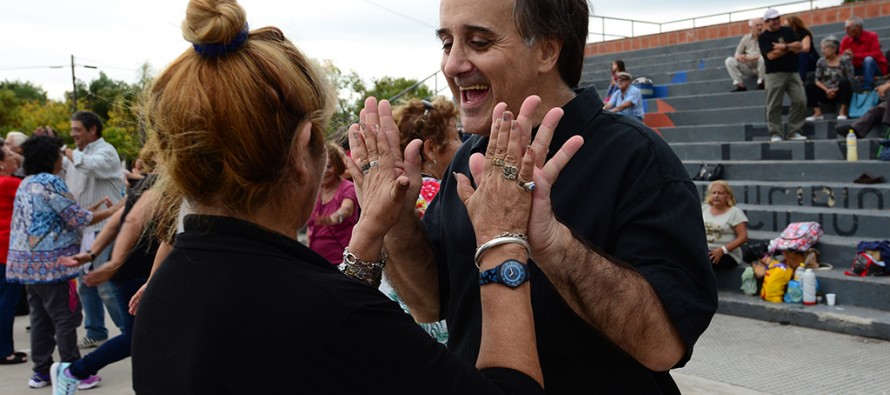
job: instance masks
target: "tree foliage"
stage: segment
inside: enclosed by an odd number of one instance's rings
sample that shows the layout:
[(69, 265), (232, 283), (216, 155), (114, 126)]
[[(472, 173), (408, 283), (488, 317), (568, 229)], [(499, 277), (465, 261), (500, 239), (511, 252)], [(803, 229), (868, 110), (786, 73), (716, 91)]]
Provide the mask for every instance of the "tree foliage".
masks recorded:
[(364, 105), (364, 101), (368, 96), (373, 96), (379, 99), (390, 99), (400, 93), (404, 94), (397, 99), (396, 103), (413, 98), (429, 98), (433, 96), (432, 90), (426, 84), (417, 84), (417, 80), (387, 76), (373, 80), (370, 88), (355, 71), (344, 73), (329, 60), (325, 60), (316, 63), (325, 74), (338, 95), (337, 105), (328, 129), (328, 138), (341, 139), (349, 125), (358, 121), (359, 113)]

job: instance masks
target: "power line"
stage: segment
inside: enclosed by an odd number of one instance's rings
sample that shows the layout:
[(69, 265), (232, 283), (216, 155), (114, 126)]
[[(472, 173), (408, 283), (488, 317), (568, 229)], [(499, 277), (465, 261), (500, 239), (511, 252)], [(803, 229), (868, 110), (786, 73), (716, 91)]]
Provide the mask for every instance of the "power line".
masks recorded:
[(419, 24), (432, 29), (437, 29), (437, 26), (433, 26), (425, 22), (387, 7), (376, 3), (370, 0), (364, 0), (365, 2), (387, 11), (403, 18)]

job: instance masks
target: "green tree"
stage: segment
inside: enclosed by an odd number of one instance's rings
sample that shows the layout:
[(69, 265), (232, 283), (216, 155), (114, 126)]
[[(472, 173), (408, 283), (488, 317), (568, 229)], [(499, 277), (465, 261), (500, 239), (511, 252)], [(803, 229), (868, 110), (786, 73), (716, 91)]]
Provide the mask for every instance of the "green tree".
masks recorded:
[(36, 86), (29, 82), (11, 81), (6, 80), (0, 83), (0, 131), (5, 135), (7, 131), (16, 130), (23, 130), (27, 128), (23, 123), (22, 105), (31, 102), (35, 102), (41, 105), (47, 102), (46, 92), (41, 88)]
[(418, 84), (417, 80), (400, 77), (394, 77), (386, 76), (373, 81), (373, 86), (371, 89), (361, 92), (360, 97), (355, 104), (355, 108), (362, 109), (366, 97), (373, 96), (380, 100), (384, 99), (391, 100), (398, 95), (401, 94), (393, 104), (401, 103), (414, 98), (424, 99), (433, 97), (433, 91), (425, 84)]

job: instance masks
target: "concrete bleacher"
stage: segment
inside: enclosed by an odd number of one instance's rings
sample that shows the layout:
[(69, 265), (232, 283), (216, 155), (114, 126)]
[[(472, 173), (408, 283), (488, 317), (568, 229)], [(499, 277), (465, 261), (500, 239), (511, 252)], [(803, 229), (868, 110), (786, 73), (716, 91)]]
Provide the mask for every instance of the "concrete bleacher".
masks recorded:
[[(838, 305), (834, 307), (768, 303), (742, 294), (739, 288), (742, 268), (717, 274), (720, 291), (720, 312), (760, 319), (890, 340), (890, 277), (850, 277), (842, 273), (850, 268), (858, 242), (890, 239), (890, 162), (878, 160), (875, 155), (883, 128), (876, 128), (857, 142), (859, 161), (846, 161), (846, 140), (835, 132), (835, 126), (854, 122), (836, 120), (833, 114), (826, 114), (825, 120), (807, 123), (804, 132), (810, 140), (770, 143), (765, 118), (765, 92), (757, 89), (755, 79), (747, 79), (748, 92), (731, 93), (732, 85), (723, 60), (732, 55), (739, 40), (739, 36), (616, 53), (587, 56), (580, 86), (594, 86), (602, 93), (608, 87), (610, 63), (621, 58), (635, 77), (650, 78), (664, 96), (646, 100), (646, 122), (662, 135), (685, 165), (691, 176), (695, 174), (702, 163), (724, 165), (723, 177), (733, 188), (739, 203), (749, 218), (749, 243), (765, 241), (775, 237), (791, 222), (819, 221), (826, 233), (816, 246), (821, 252), (821, 260), (834, 268), (817, 270), (821, 293), (836, 293)], [(865, 29), (879, 33), (884, 51), (890, 48), (890, 16), (865, 19)], [(829, 34), (843, 38), (843, 22), (812, 26), (816, 45)], [(883, 183), (866, 185), (852, 182), (865, 172), (886, 178)], [(695, 182), (703, 200), (709, 182)]]

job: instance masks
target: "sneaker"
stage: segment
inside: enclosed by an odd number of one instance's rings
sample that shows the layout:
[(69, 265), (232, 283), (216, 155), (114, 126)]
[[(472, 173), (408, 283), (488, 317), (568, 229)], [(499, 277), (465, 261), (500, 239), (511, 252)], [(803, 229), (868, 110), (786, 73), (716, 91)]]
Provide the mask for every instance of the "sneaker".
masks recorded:
[(99, 385), (102, 380), (101, 376), (97, 375), (92, 375), (87, 378), (80, 381), (79, 385), (76, 387), (80, 390), (86, 390), (91, 389)]
[(95, 348), (102, 344), (107, 339), (99, 340), (93, 339), (89, 337), (85, 336), (78, 344), (78, 348), (83, 349), (91, 348)]
[(78, 387), (80, 381), (69, 374), (68, 367), (72, 364), (67, 362), (55, 362), (50, 369), (51, 380), (53, 385), (53, 395), (74, 395)]
[(847, 120), (848, 118), (848, 116), (844, 115), (838, 115), (837, 118), (837, 120)]
[(742, 92), (747, 91), (747, 88), (745, 86), (741, 85), (736, 85), (735, 88), (730, 92)]
[(807, 137), (798, 132), (794, 132), (788, 136), (788, 140), (796, 141), (800, 141), (807, 140)]
[(49, 374), (40, 373), (35, 371), (32, 376), (28, 382), (28, 386), (31, 388), (41, 388), (45, 387), (49, 385), (51, 379)]
[(779, 142), (783, 140), (782, 137), (776, 134), (775, 134), (771, 136), (770, 139), (771, 142)]
[(760, 90), (764, 90), (765, 88), (764, 82), (759, 82), (757, 86), (757, 89)]
[(819, 116), (813, 115), (815, 116), (810, 116), (805, 118), (806, 121), (810, 121), (823, 120), (823, 116), (821, 115), (817, 115)]

